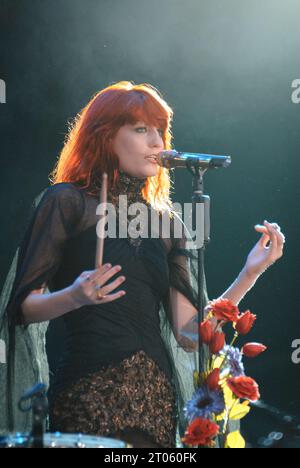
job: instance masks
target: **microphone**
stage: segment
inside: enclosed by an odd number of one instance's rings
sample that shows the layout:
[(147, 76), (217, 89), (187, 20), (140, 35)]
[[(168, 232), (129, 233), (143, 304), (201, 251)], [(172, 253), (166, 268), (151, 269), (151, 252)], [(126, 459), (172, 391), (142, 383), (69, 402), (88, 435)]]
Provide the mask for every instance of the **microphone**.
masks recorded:
[(165, 150), (160, 152), (157, 156), (157, 161), (160, 166), (170, 169), (173, 168), (181, 168), (196, 167), (205, 169), (222, 167), (227, 168), (231, 163), (231, 156), (220, 156), (208, 154), (192, 153), (183, 152), (179, 152), (175, 150)]

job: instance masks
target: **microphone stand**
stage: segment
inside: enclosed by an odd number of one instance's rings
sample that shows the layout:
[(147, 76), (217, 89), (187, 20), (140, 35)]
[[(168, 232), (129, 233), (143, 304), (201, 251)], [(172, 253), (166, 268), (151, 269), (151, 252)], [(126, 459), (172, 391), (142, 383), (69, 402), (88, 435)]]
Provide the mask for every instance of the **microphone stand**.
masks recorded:
[[(48, 412), (48, 402), (46, 394), (46, 384), (38, 383), (24, 393), (20, 399), (18, 403), (18, 407), (20, 411), (25, 413), (32, 410), (33, 416), (33, 421), (32, 430), (30, 434), (29, 442), (29, 446), (33, 448), (44, 448), (44, 422), (47, 416)], [(25, 405), (28, 400), (30, 400), (30, 404)]]
[[(206, 245), (210, 242), (210, 197), (203, 194), (204, 190), (203, 176), (209, 167), (204, 168), (199, 166), (200, 165), (191, 160), (187, 159), (186, 163), (188, 171), (193, 175), (192, 220), (193, 231), (197, 230), (197, 236), (200, 237), (200, 244), (197, 249), (198, 281), (198, 296), (197, 300), (198, 304), (198, 324), (202, 323), (204, 319), (204, 254)], [(205, 365), (205, 358), (204, 347), (201, 341), (200, 333), (198, 331), (199, 341), (199, 347), (198, 351), (199, 355), (199, 374), (206, 370)], [(200, 222), (198, 226), (196, 226), (197, 214), (197, 207), (200, 214)]]
[(31, 435), (33, 442), (32, 448), (44, 448), (44, 421), (47, 416), (48, 410), (48, 406), (47, 399), (45, 394), (42, 394), (34, 397), (32, 404), (33, 414), (33, 425)]
[[(210, 197), (204, 194), (204, 186), (203, 177), (205, 173), (209, 168), (228, 167), (231, 163), (231, 156), (217, 156), (205, 154), (179, 153), (176, 151), (164, 151), (160, 159), (163, 163), (163, 167), (186, 167), (193, 176), (192, 213), (192, 228), (196, 235), (197, 244), (198, 288), (197, 306), (198, 312), (198, 359), (199, 375), (203, 372), (208, 370), (207, 363), (207, 354), (204, 346), (202, 342), (199, 328), (204, 319), (204, 253), (206, 245), (210, 242)], [(198, 227), (196, 222), (198, 213), (200, 214), (200, 218)]]

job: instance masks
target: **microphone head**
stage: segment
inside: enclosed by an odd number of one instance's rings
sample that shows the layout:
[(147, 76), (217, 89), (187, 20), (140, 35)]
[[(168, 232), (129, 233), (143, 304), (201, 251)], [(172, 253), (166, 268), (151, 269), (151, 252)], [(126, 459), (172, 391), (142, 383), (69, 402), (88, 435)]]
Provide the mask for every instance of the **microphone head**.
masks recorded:
[(179, 152), (175, 150), (165, 150), (160, 152), (157, 156), (157, 161), (159, 165), (168, 169), (177, 168), (188, 168), (195, 167), (205, 169), (215, 169), (221, 167), (228, 167), (231, 163), (231, 156), (221, 156), (209, 154), (191, 153), (183, 152)]
[[(162, 150), (157, 156), (157, 161), (160, 166), (163, 167), (170, 169), (176, 167), (176, 156), (178, 156), (178, 152), (175, 150)], [(180, 163), (180, 160), (177, 162)]]

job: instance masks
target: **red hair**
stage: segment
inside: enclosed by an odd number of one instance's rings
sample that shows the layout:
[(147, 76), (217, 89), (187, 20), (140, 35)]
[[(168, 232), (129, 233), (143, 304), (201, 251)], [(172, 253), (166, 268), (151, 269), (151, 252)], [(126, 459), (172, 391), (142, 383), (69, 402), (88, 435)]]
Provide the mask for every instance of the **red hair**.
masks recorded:
[[(126, 124), (134, 124), (141, 120), (150, 126), (155, 126), (163, 130), (164, 149), (171, 149), (171, 124), (173, 116), (173, 111), (162, 97), (158, 90), (151, 85), (146, 83), (137, 85), (128, 81), (122, 81), (107, 87), (96, 94), (75, 118), (69, 129), (64, 145), (50, 179), (53, 184), (63, 182), (73, 183), (88, 189), (89, 194), (99, 196), (99, 181), (105, 171), (108, 175), (108, 190), (115, 187), (119, 179), (119, 161), (117, 155), (113, 152), (111, 139), (115, 136), (120, 127)], [(171, 206), (170, 193), (171, 186), (170, 173), (168, 169), (159, 167), (156, 177), (148, 177), (142, 193), (145, 200), (155, 208), (162, 211), (166, 208)]]

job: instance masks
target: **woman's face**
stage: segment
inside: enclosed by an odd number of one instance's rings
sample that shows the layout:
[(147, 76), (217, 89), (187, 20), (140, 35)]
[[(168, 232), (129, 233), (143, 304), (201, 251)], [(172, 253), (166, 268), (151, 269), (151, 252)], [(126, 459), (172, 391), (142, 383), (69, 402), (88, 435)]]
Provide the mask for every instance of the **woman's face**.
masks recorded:
[(123, 125), (118, 131), (113, 141), (113, 149), (118, 157), (121, 170), (134, 177), (143, 178), (149, 177), (157, 175), (158, 168), (158, 164), (150, 160), (149, 156), (157, 154), (164, 149), (164, 145), (162, 137), (163, 133), (163, 130), (150, 126), (148, 126), (142, 122), (138, 122), (133, 125), (129, 124)]

